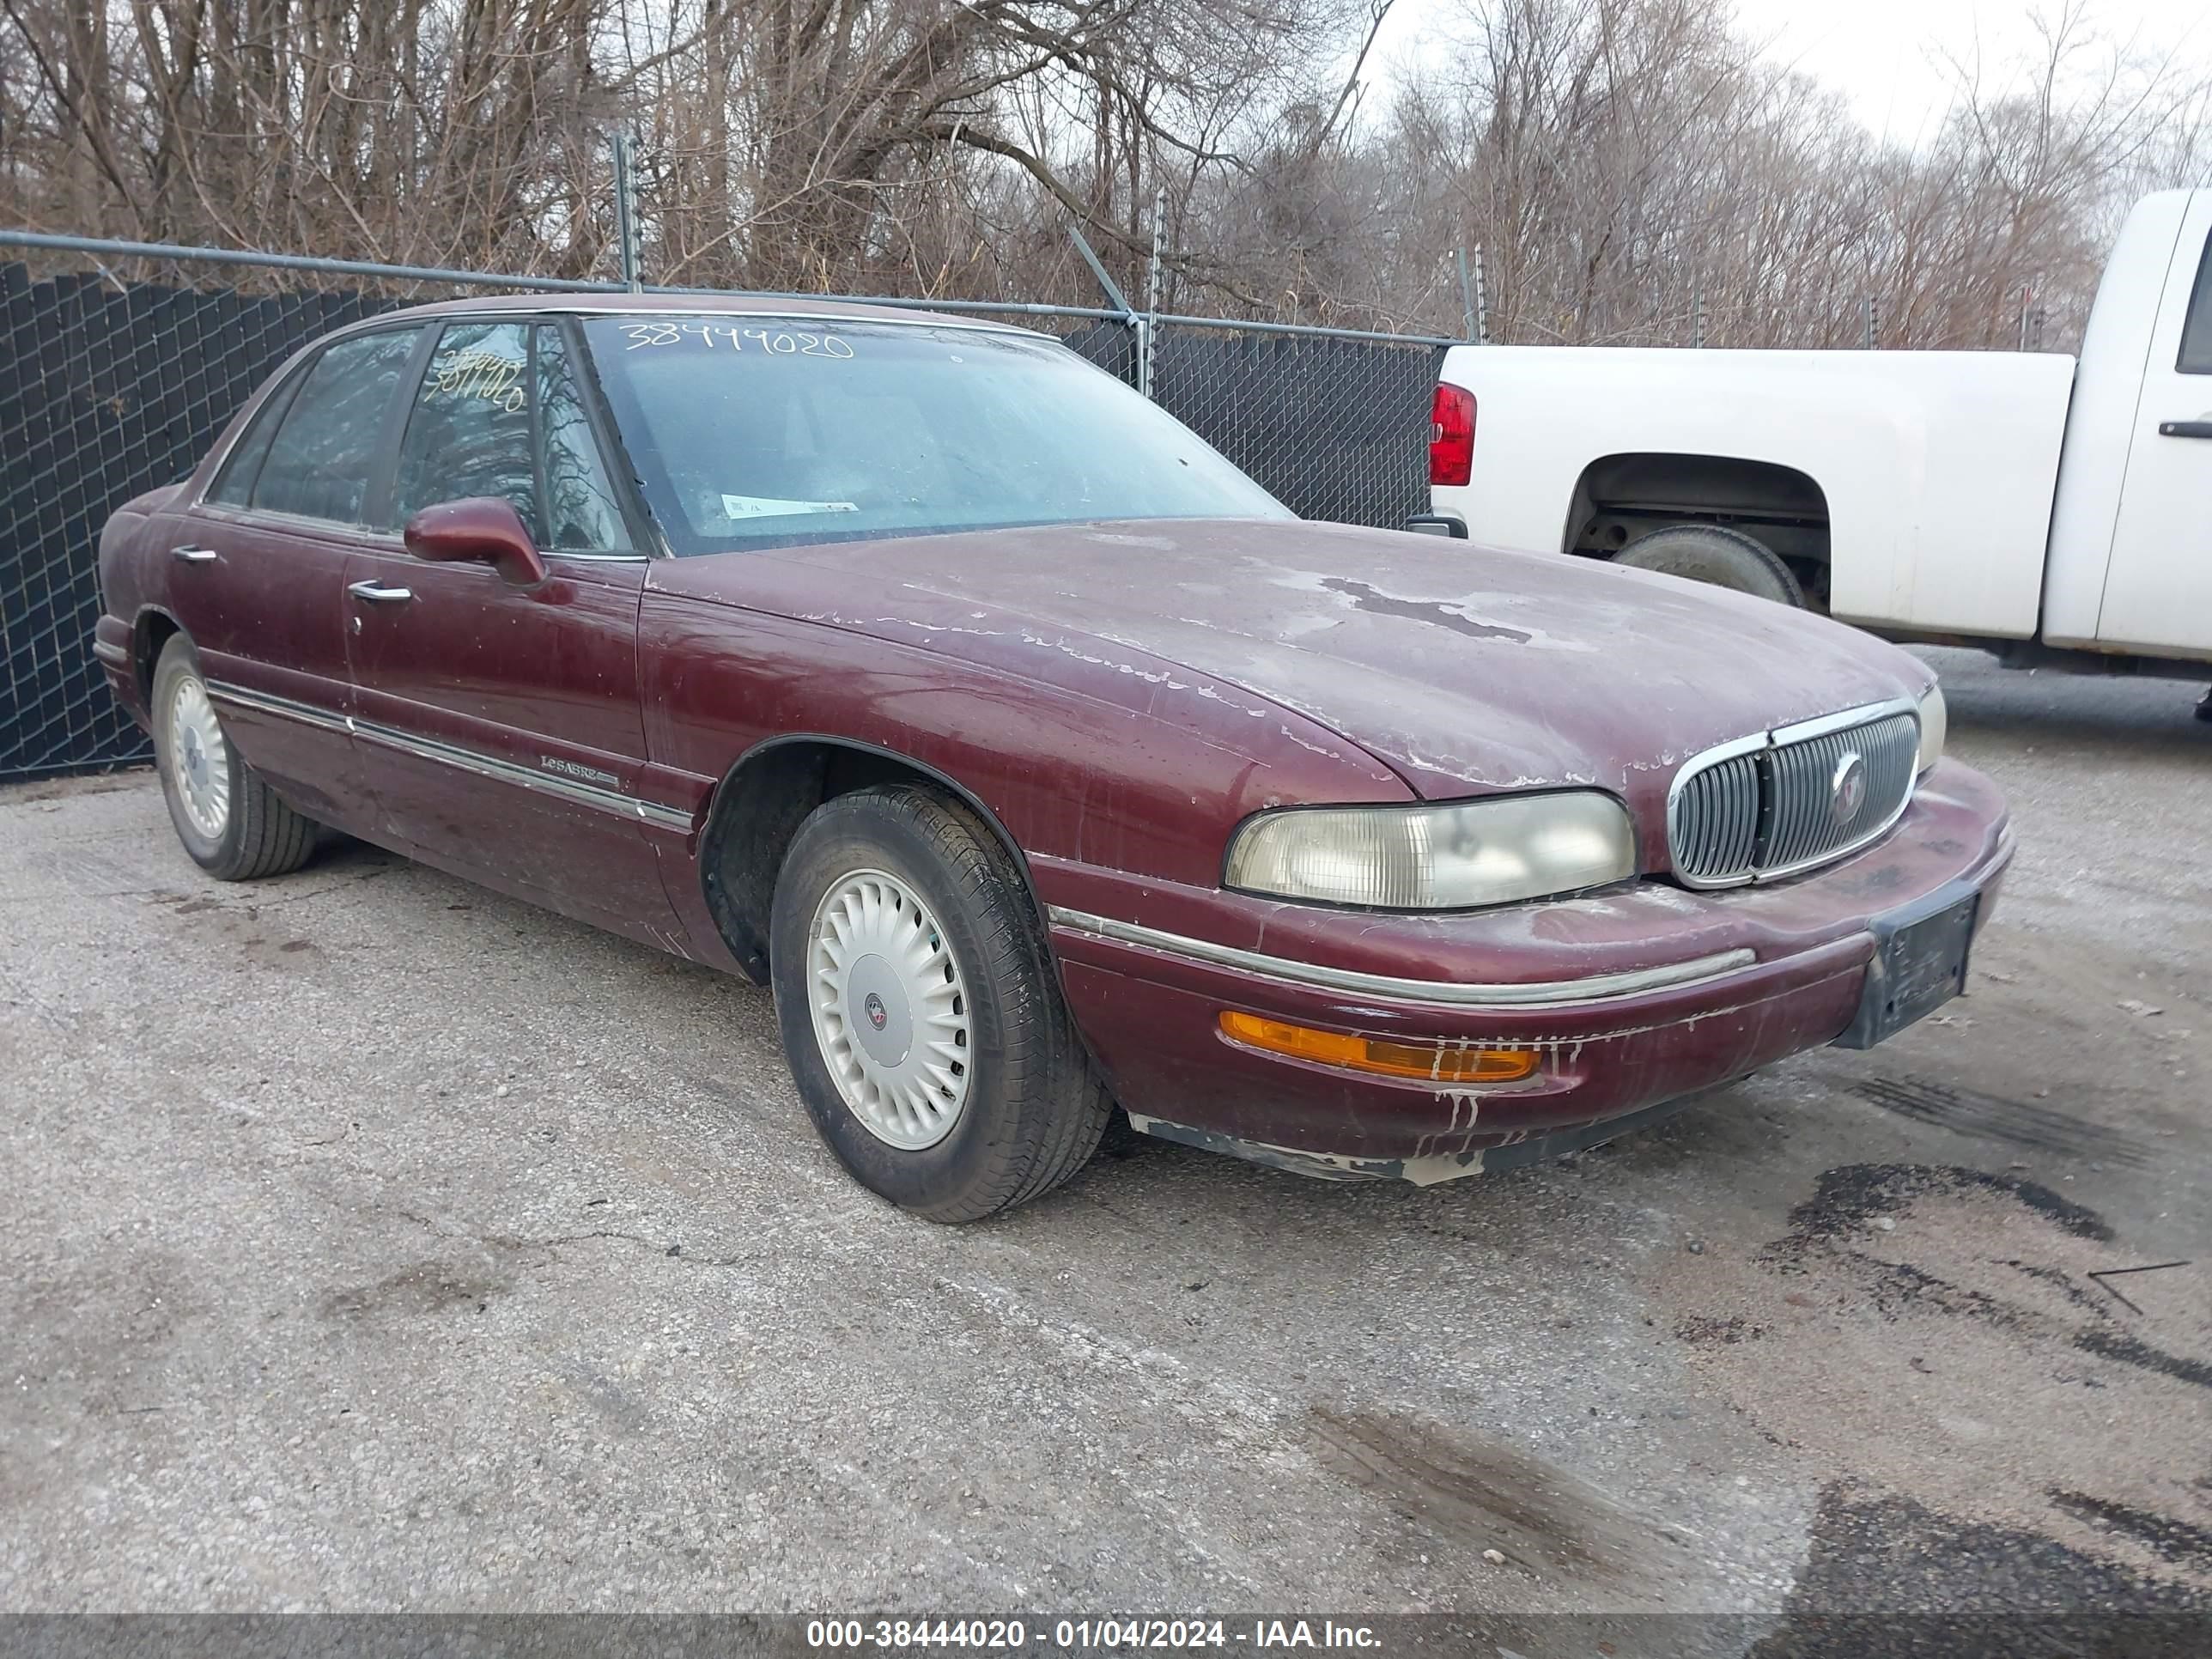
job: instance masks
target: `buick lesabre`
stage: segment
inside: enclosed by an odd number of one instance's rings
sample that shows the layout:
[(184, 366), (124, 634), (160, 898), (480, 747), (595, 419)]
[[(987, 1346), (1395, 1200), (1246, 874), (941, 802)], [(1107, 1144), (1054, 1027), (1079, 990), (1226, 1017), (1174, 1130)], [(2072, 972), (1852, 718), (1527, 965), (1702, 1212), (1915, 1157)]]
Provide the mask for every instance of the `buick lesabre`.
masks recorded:
[(623, 296), (453, 303), (380, 316), (319, 340), (273, 375), (186, 481), (129, 501), (104, 531), (95, 651), (117, 695), (152, 733), (176, 835), (215, 878), (269, 877), (301, 866), (327, 828), (770, 987), (797, 1091), (835, 1156), (874, 1192), (938, 1221), (972, 1220), (1045, 1194), (1085, 1163), (1116, 1103), (1138, 1130), (1331, 1177), (1437, 1180), (1529, 1161), (1610, 1136), (1809, 1047), (1878, 1042), (1955, 994), (2011, 849), (2002, 803), (1984, 778), (1944, 757), (1944, 703), (1927, 666), (1889, 645), (1802, 611), (1652, 574), (1297, 520), (1176, 421), (1051, 340), (1002, 326), (861, 307)]

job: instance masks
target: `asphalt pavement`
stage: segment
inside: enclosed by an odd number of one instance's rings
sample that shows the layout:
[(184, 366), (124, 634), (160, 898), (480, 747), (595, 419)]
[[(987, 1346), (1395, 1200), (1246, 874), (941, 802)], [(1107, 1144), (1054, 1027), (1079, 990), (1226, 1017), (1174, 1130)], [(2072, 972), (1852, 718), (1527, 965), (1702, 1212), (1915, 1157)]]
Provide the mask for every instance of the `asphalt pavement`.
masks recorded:
[(850, 1183), (816, 1139), (784, 1073), (769, 994), (352, 844), (279, 881), (221, 886), (184, 858), (147, 774), (0, 789), (0, 1610), (565, 1610), (1583, 1614), (1711, 1613), (1713, 1650), (1810, 1653), (1834, 1614), (2212, 1608), (2212, 728), (2190, 718), (2197, 686), (2002, 673), (1976, 656), (1941, 652), (1957, 752), (2008, 790), (2021, 848), (1966, 1000), (1874, 1052), (1818, 1051), (1698, 1105), (1667, 1126), (1552, 1165), (1429, 1188), (1322, 1184), (1148, 1140), (1121, 1143), (1058, 1195), (990, 1224), (948, 1231), (908, 1218)]

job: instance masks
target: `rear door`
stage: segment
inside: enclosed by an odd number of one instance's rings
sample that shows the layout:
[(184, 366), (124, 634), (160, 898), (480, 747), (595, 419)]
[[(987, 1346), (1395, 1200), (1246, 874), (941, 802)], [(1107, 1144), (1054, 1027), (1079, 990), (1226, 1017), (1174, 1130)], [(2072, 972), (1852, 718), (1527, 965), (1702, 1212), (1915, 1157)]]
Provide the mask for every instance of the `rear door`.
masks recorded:
[(242, 754), (304, 811), (343, 828), (366, 828), (373, 815), (366, 783), (344, 725), (351, 707), (343, 593), (347, 561), (359, 544), (375, 464), (423, 330), (418, 325), (348, 336), (322, 349), (264, 400), (199, 502), (156, 521), (167, 545), (167, 605), (194, 642), (210, 692)]
[[(568, 342), (559, 325), (526, 317), (470, 318), (446, 323), (409, 406), (379, 542), (356, 552), (344, 572), (357, 736), (388, 835), (431, 860), (569, 912), (660, 938), (674, 927), (638, 793), (646, 761), (636, 662), (636, 622), (646, 563), (612, 484)], [(443, 501), (484, 495), (510, 500), (538, 540), (549, 574), (541, 584), (517, 586), (487, 565), (424, 562), (407, 554), (398, 532), (414, 511)]]
[(2150, 652), (2212, 652), (2212, 189), (2191, 196), (2154, 333), (2136, 415), (2097, 629), (2098, 642)]

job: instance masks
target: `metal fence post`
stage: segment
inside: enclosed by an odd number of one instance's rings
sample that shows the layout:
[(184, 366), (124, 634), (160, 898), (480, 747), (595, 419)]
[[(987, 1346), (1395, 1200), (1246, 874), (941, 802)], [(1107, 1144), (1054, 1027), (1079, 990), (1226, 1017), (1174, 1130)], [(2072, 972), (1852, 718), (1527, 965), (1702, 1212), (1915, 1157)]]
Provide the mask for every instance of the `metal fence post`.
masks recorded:
[(634, 132), (626, 127), (617, 130), (612, 138), (613, 167), (617, 231), (621, 281), (631, 292), (641, 292), (641, 246), (635, 189), (635, 140)]
[(1702, 349), (1705, 344), (1705, 315), (1703, 303), (1701, 279), (1693, 279), (1692, 299), (1692, 349)]
[(1474, 337), (1478, 343), (1489, 344), (1488, 313), (1484, 246), (1478, 243), (1474, 249)]
[(1139, 334), (1139, 391), (1147, 398), (1153, 398), (1157, 372), (1158, 321), (1162, 269), (1165, 193), (1164, 185), (1156, 188), (1153, 204), (1151, 252), (1147, 273), (1147, 304), (1145, 322)]
[(1476, 317), (1476, 307), (1464, 246), (1454, 249), (1462, 303), (1464, 335), (1470, 343), (1479, 343)]
[(1146, 316), (1136, 311), (1111, 276), (1079, 227), (1071, 221), (1069, 230), (1073, 240), (1114, 308), (1119, 312), (1123, 324), (1131, 330), (1135, 357), (1132, 377), (1137, 390), (1150, 397), (1150, 326)]
[(1870, 293), (1864, 297), (1864, 349), (1870, 351), (1877, 349), (1878, 321), (1876, 301)]

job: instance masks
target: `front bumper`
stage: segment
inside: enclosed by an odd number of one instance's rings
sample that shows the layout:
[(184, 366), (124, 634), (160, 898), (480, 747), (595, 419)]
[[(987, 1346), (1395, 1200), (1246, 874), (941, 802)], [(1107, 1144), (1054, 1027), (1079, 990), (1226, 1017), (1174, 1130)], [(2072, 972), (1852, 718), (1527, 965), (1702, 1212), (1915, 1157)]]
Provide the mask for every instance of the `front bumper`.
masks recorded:
[[(1844, 1034), (1858, 1013), (1877, 921), (1960, 883), (1982, 894), (1976, 925), (1988, 917), (2012, 849), (2001, 798), (1980, 775), (1948, 761), (1931, 772), (1893, 830), (1870, 848), (1818, 871), (1769, 886), (1701, 893), (1649, 881), (1589, 896), (1454, 916), (1390, 916), (1328, 910), (1140, 884), (1072, 866), (1036, 868), (1070, 1009), (1133, 1123), (1153, 1133), (1323, 1175), (1437, 1181), (1606, 1138), (1691, 1097)], [(1243, 1047), (1218, 1030), (1224, 1010), (1395, 1042), (1538, 1048), (1540, 1070), (1521, 1084), (1472, 1087), (1366, 1075)]]

